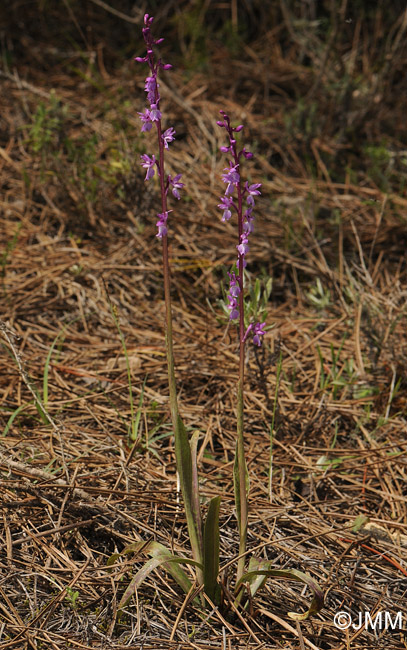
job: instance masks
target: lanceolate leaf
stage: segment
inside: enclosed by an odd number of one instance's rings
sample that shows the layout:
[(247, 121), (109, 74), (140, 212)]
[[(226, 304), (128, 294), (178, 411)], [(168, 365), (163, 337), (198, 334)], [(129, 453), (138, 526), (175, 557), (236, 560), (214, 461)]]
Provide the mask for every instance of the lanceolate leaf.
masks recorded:
[(254, 571), (250, 571), (243, 575), (241, 579), (237, 582), (236, 588), (243, 582), (253, 583), (257, 576), (278, 577), (294, 580), (306, 584), (313, 592), (313, 598), (309, 609), (304, 613), (289, 612), (288, 616), (295, 620), (305, 620), (319, 611), (323, 607), (324, 601), (323, 593), (317, 582), (312, 578), (306, 574), (296, 569), (290, 569), (284, 570), (270, 569), (271, 562), (264, 562), (262, 568)]
[[(171, 565), (184, 564), (191, 564), (197, 567), (198, 563), (187, 558), (181, 558), (174, 556), (166, 549), (166, 553), (150, 559), (144, 565), (136, 574), (132, 579), (125, 592), (119, 604), (119, 609), (123, 608), (130, 599), (134, 592), (134, 591), (145, 579), (153, 570), (162, 565), (169, 573), (173, 573), (175, 567)], [(189, 582), (189, 587), (186, 593), (190, 592), (191, 584)], [(181, 567), (177, 567), (179, 571)]]
[[(198, 563), (202, 564), (202, 546), (200, 542), (200, 536), (198, 532), (199, 525), (195, 514), (195, 508), (193, 484), (192, 458), (190, 445), (187, 432), (181, 418), (178, 416), (176, 424), (175, 439), (175, 447), (176, 461), (184, 503), (185, 511), (190, 539), (193, 556)], [(198, 574), (198, 583), (203, 583)]]
[[(170, 553), (168, 549), (160, 543), (153, 541), (147, 542), (136, 542), (128, 546), (120, 553), (115, 553), (108, 559), (107, 566), (111, 566), (119, 557), (133, 553), (137, 554), (142, 552), (151, 556), (153, 560), (159, 560), (154, 564), (150, 559), (133, 578), (121, 600), (120, 608), (124, 606), (134, 592), (134, 588), (144, 580), (146, 576), (156, 567), (162, 565), (170, 574), (185, 593), (188, 593), (192, 584), (187, 575), (179, 565), (181, 563), (194, 565), (201, 569), (201, 566), (194, 561), (187, 558), (179, 558)], [(142, 573), (144, 572), (147, 565), (147, 573)]]
[(219, 600), (220, 590), (217, 580), (219, 569), (219, 519), (220, 497), (216, 496), (210, 502), (204, 528), (204, 569), (203, 573), (204, 579), (204, 588), (205, 592), (214, 603), (218, 604)]
[(202, 528), (202, 524), (200, 504), (199, 484), (198, 479), (197, 456), (197, 448), (199, 436), (199, 431), (195, 431), (192, 436), (190, 444), (192, 467), (192, 503), (193, 515), (197, 530), (198, 542), (201, 549), (203, 548)]
[[(239, 534), (239, 558), (236, 573), (236, 581), (240, 579), (244, 572), (247, 535), (248, 515), (248, 508), (247, 497), (249, 489), (249, 477), (244, 452), (243, 429), (243, 396), (241, 384), (239, 380), (238, 399), (238, 439), (236, 445), (233, 476), (236, 510)], [(242, 591), (239, 591), (235, 605), (239, 603), (242, 596)]]

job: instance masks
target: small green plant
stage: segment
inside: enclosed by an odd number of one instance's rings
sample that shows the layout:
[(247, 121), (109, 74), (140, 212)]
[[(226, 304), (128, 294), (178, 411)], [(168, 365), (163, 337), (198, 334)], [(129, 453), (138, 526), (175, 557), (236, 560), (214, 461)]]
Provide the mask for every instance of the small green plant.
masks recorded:
[(3, 436), (7, 434), (10, 427), (16, 417), (30, 404), (34, 404), (40, 418), (44, 424), (49, 424), (53, 422), (44, 405), (43, 400), (34, 382), (24, 368), (22, 360), (15, 344), (15, 334), (0, 319), (0, 331), (2, 335), (8, 343), (8, 347), (4, 346), (6, 351), (16, 363), (21, 377), (32, 396), (33, 401), (19, 406), (10, 416), (3, 432)]
[(73, 610), (77, 609), (78, 605), (77, 601), (79, 596), (79, 591), (73, 590), (71, 587), (67, 586), (66, 589), (66, 594), (65, 599), (70, 606)]
[(320, 346), (316, 347), (320, 362), (320, 390), (325, 391), (330, 390), (333, 399), (335, 400), (344, 395), (344, 392), (351, 389), (354, 391), (353, 387), (357, 379), (357, 374), (353, 358), (347, 359), (340, 364), (340, 358), (347, 336), (346, 332), (342, 338), (340, 345), (337, 351), (332, 343), (330, 344), (331, 362), (326, 372), (326, 364)]
[(172, 19), (177, 26), (179, 33), (179, 41), (187, 69), (192, 72), (198, 69), (205, 69), (208, 64), (207, 39), (208, 35), (204, 20), (207, 9), (207, 3), (202, 0), (198, 0)]
[(309, 139), (316, 136), (320, 131), (320, 113), (318, 105), (316, 102), (307, 102), (301, 97), (291, 112), (287, 113), (284, 119), (286, 131), (296, 137), (300, 133), (304, 136)]
[(66, 137), (64, 141), (64, 148), (66, 152), (68, 161), (72, 170), (72, 175), (69, 182), (76, 188), (77, 188), (85, 201), (94, 203), (98, 194), (102, 173), (101, 166), (97, 164), (98, 158), (97, 149), (98, 137), (94, 134), (89, 137), (84, 137), (73, 140)]
[(390, 151), (384, 142), (383, 143), (374, 145), (370, 144), (364, 147), (364, 153), (367, 159), (367, 174), (377, 185), (382, 191), (388, 191), (389, 184), (392, 173), (392, 167), (394, 161)]
[(311, 287), (308, 293), (306, 294), (308, 299), (312, 304), (315, 307), (320, 311), (325, 310), (331, 303), (331, 294), (329, 290), (324, 288), (319, 277), (316, 280), (315, 286)]
[(40, 102), (34, 114), (31, 125), (28, 130), (28, 135), (29, 143), (33, 152), (41, 154), (42, 162), (45, 163), (47, 156), (58, 151), (64, 136), (64, 125), (68, 111), (67, 106), (62, 104), (52, 89), (49, 99), (49, 103)]
[[(251, 322), (256, 321), (261, 322), (265, 319), (267, 312), (267, 306), (272, 290), (272, 278), (266, 278), (262, 281), (257, 277), (253, 285), (250, 275), (244, 269), (244, 284), (248, 287), (243, 306), (244, 319), (244, 323), (246, 330)], [(229, 319), (230, 315), (230, 309), (228, 305), (227, 289), (223, 286), (224, 298), (218, 301), (223, 314)], [(236, 264), (231, 270), (236, 274), (237, 270)], [(226, 278), (226, 273), (224, 277)]]

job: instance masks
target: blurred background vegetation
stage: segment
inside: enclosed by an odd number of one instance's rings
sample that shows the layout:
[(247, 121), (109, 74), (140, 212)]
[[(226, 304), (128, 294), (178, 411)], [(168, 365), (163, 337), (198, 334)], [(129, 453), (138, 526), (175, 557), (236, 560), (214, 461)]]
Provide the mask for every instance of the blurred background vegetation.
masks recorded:
[[(156, 17), (155, 32), (166, 36), (161, 52), (184, 76), (185, 84), (193, 75), (204, 75), (209, 81), (209, 91), (217, 91), (217, 83), (238, 101), (245, 102), (255, 92), (252, 110), (263, 115), (265, 121), (281, 120), (271, 112), (274, 101), (285, 104), (281, 122), (285, 134), (280, 147), (275, 147), (270, 162), (276, 167), (297, 174), (292, 156), (283, 154), (288, 141), (303, 159), (309, 174), (316, 175), (316, 162), (310, 144), (315, 137), (327, 142), (320, 152), (322, 163), (329, 166), (331, 181), (343, 182), (347, 173), (351, 182), (360, 182), (359, 171), (365, 167), (373, 184), (383, 191), (405, 189), (407, 132), (404, 119), (407, 79), (405, 74), (407, 54), (407, 15), (404, 1), (332, 0), (232, 0), (220, 3), (209, 0), (175, 0), (171, 2), (116, 0), (110, 4), (101, 0), (11, 0), (3, 7), (0, 25), (2, 70), (33, 82), (47, 74), (55, 87), (59, 76), (70, 76), (74, 85), (85, 81), (89, 91), (99, 92), (99, 103), (108, 99), (103, 93), (108, 77), (134, 77), (133, 56), (144, 51), (140, 28), (145, 11)], [(79, 152), (67, 151), (68, 157), (93, 157), (91, 142)], [(55, 96), (46, 109), (55, 120)], [(236, 63), (246, 74), (234, 75)]]

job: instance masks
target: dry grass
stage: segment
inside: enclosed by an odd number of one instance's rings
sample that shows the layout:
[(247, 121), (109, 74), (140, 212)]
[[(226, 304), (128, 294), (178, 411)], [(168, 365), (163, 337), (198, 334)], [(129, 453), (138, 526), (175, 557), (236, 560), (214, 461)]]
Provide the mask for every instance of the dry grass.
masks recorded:
[[(353, 24), (349, 53), (334, 32), (337, 61), (353, 57), (368, 81), (352, 90), (353, 104), (338, 123), (334, 75), (341, 76), (316, 33), (306, 43), (287, 12), (278, 28), (257, 36), (241, 61), (219, 46), (209, 58), (210, 70), (186, 75), (178, 68), (162, 81), (163, 107), (180, 138), (172, 146), (168, 172), (183, 173), (188, 199), (172, 205), (171, 246), (176, 364), (182, 416), (189, 429), (200, 429), (208, 447), (199, 464), (203, 497), (221, 494), (221, 573), (227, 596), (238, 546), (233, 506), (232, 466), (234, 453), (237, 356), (235, 333), (218, 321), (221, 275), (235, 257), (235, 231), (219, 219), (220, 174), (224, 164), (217, 152), (223, 133), (214, 125), (220, 107), (246, 126), (246, 143), (254, 143), (256, 162), (250, 169), (251, 182), (263, 182), (248, 266), (255, 276), (274, 278), (267, 324), (274, 325), (257, 357), (249, 351), (245, 401), (247, 456), (250, 478), (249, 548), (281, 568), (296, 567), (315, 577), (327, 593), (323, 611), (299, 627), (288, 620), (286, 612), (305, 608), (311, 595), (296, 584), (270, 581), (248, 611), (223, 614), (212, 608), (205, 619), (163, 572), (153, 572), (123, 613), (116, 608), (131, 573), (144, 560), (131, 558), (107, 571), (107, 558), (133, 541), (155, 539), (177, 552), (189, 554), (186, 525), (178, 498), (166, 379), (160, 249), (154, 226), (159, 198), (155, 186), (145, 187), (136, 156), (152, 143), (140, 137), (135, 111), (143, 109), (143, 70), (127, 66), (113, 73), (97, 48), (95, 58), (71, 51), (68, 65), (39, 46), (33, 51), (34, 65), (24, 56), (1, 73), (3, 105), (0, 134), (2, 339), (0, 405), (2, 514), (0, 569), (0, 648), (130, 648), (157, 649), (314, 648), (327, 649), (406, 648), (404, 630), (338, 630), (332, 620), (337, 611), (403, 614), (403, 629), (407, 614), (406, 422), (407, 309), (405, 155), (404, 112), (396, 74), (405, 58), (405, 13), (389, 24), (379, 12), (373, 43), (363, 25)], [(145, 380), (138, 445), (129, 444), (130, 407), (125, 358), (108, 305), (115, 304), (128, 349), (136, 406)], [(266, 493), (270, 427), (279, 350), (283, 359), (273, 463), (273, 504)], [(58, 120), (48, 142), (36, 150), (39, 102), (50, 108), (45, 121)], [(388, 60), (374, 78), (373, 52), (394, 55), (390, 75)], [(353, 533), (354, 521), (363, 514), (370, 522)], [(45, 368), (49, 398), (41, 415)], [(386, 137), (389, 157), (380, 149)]]

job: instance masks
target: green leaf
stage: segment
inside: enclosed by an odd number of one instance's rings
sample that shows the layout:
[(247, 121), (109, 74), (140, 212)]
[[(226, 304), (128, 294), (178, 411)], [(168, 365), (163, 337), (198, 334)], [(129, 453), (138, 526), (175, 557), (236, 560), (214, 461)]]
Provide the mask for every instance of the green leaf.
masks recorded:
[[(125, 555), (142, 553), (150, 555), (155, 560), (159, 559), (159, 562), (155, 564), (148, 560), (146, 563), (134, 577), (125, 592), (126, 600), (122, 596), (120, 607), (124, 606), (134, 592), (134, 588), (140, 584), (151, 571), (158, 566), (163, 565), (164, 567), (186, 594), (190, 591), (192, 584), (187, 575), (178, 564), (182, 563), (196, 566), (202, 568), (200, 564), (193, 560), (186, 558), (179, 558), (175, 556), (163, 545), (155, 541), (145, 542), (141, 541), (130, 544), (121, 553), (116, 553), (109, 557), (107, 564), (108, 567), (115, 563), (118, 558)], [(143, 570), (148, 572), (143, 574)]]
[(8, 420), (4, 429), (2, 436), (6, 436), (14, 420), (23, 410), (29, 406), (33, 402), (30, 402), (26, 404), (21, 404), (11, 415)]
[(273, 283), (272, 277), (269, 277), (269, 278), (266, 283), (265, 288), (266, 304), (271, 294), (272, 288), (272, 281)]
[[(176, 422), (175, 441), (175, 449), (177, 470), (178, 470), (183, 498), (185, 511), (193, 556), (198, 563), (203, 564), (202, 542), (200, 544), (199, 523), (195, 508), (194, 484), (193, 480), (192, 459), (191, 449), (186, 429), (179, 415)], [(202, 577), (198, 575), (198, 583), (202, 584)]]
[(199, 431), (195, 431), (192, 436), (190, 444), (191, 454), (192, 478), (192, 508), (194, 520), (196, 525), (198, 540), (201, 550), (203, 546), (202, 529), (202, 522), (200, 504), (198, 473), (197, 462), (197, 446), (200, 433)]
[[(251, 596), (255, 595), (257, 591), (263, 587), (267, 579), (266, 575), (261, 574), (259, 575), (255, 575), (248, 579), (250, 590)], [(264, 561), (258, 559), (252, 556), (249, 561), (248, 573), (252, 573), (260, 569), (264, 565)]]
[(356, 533), (362, 528), (369, 522), (369, 518), (365, 515), (361, 514), (356, 517), (353, 523), (352, 530), (353, 533)]
[(295, 569), (279, 570), (267, 568), (271, 566), (272, 562), (264, 562), (261, 569), (250, 571), (243, 575), (236, 585), (236, 590), (242, 582), (254, 583), (255, 576), (279, 577), (292, 580), (306, 584), (314, 593), (312, 601), (308, 610), (304, 613), (288, 612), (288, 616), (292, 619), (300, 621), (305, 620), (320, 610), (324, 604), (324, 596), (322, 591), (317, 582), (312, 578), (306, 574), (300, 571)]
[[(122, 609), (128, 602), (136, 589), (154, 569), (161, 566), (174, 576), (175, 573), (177, 576), (179, 571), (186, 575), (179, 566), (172, 566), (170, 565), (184, 564), (188, 564), (196, 566), (200, 564), (195, 561), (188, 558), (182, 558), (172, 555), (168, 550), (164, 548), (165, 552), (150, 559), (144, 565), (136, 574), (131, 581), (124, 593), (117, 608)], [(187, 594), (190, 590), (192, 585), (189, 581), (189, 587), (186, 591)]]
[(220, 495), (211, 499), (209, 506), (204, 528), (203, 552), (204, 554), (204, 568), (203, 572), (204, 584), (204, 591), (215, 604), (219, 604), (220, 588), (217, 581), (219, 570), (219, 521)]

